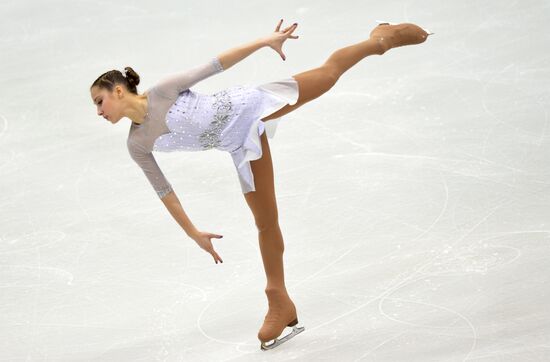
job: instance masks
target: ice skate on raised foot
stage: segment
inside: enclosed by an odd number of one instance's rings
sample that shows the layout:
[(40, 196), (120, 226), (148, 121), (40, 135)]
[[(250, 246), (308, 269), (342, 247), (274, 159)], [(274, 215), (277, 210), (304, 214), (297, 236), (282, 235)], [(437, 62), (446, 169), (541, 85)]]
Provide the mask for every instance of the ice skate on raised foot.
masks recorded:
[(389, 49), (403, 46), (423, 43), (429, 36), (435, 34), (427, 29), (422, 28), (415, 24), (409, 23), (402, 23), (398, 24), (387, 22), (377, 20), (378, 26), (373, 29), (370, 34), (370, 38), (377, 39), (382, 49), (381, 54), (385, 53)]
[[(285, 291), (277, 290), (269, 290), (265, 289), (268, 299), (269, 309), (267, 314), (264, 319), (264, 322), (258, 334), (258, 338), (261, 342), (261, 350), (267, 350), (272, 349), (289, 340), (298, 334), (304, 331), (305, 327), (299, 327), (296, 310), (294, 304)], [(293, 331), (281, 338), (279, 337), (286, 327), (292, 327)], [(268, 342), (273, 341), (272, 344)]]

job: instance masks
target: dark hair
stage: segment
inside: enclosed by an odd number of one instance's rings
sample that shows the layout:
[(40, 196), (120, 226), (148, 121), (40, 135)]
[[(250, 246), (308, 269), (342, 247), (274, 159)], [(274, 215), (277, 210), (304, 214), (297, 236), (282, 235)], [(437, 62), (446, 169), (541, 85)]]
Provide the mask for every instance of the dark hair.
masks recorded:
[(102, 74), (94, 81), (90, 88), (97, 86), (100, 88), (105, 88), (111, 92), (116, 84), (121, 84), (125, 86), (131, 93), (137, 94), (137, 88), (136, 88), (140, 81), (139, 75), (130, 67), (124, 67), (126, 75), (124, 77), (123, 73), (117, 70), (111, 70)]

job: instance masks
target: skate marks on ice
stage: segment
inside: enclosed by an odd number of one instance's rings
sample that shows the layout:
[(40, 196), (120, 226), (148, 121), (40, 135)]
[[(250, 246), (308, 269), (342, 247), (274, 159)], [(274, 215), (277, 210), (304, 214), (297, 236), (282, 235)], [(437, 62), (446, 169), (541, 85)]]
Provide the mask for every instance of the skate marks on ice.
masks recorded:
[[(66, 237), (65, 232), (52, 230), (53, 231), (42, 231), (23, 234), (16, 238), (11, 239), (4, 236), (0, 239), (0, 257), (5, 259), (0, 266), (0, 273), (3, 277), (3, 285), (0, 287), (36, 287), (38, 278), (41, 283), (60, 282), (67, 285), (73, 285), (74, 275), (69, 271), (62, 268), (41, 265), (21, 264), (10, 264), (8, 261), (11, 255), (15, 254), (33, 252), (31, 253), (40, 252), (41, 248), (51, 247), (56, 245)], [(26, 280), (30, 280), (28, 286), (22, 283)]]
[(8, 129), (8, 122), (6, 118), (3, 114), (0, 114), (0, 141)]
[[(262, 311), (261, 308), (250, 308), (251, 303), (242, 301), (250, 301), (258, 298), (259, 294), (250, 288), (243, 286), (229, 288), (226, 292), (220, 294), (209, 302), (200, 312), (196, 322), (197, 327), (202, 335), (212, 341), (227, 345), (234, 346), (235, 351), (245, 355), (259, 352), (259, 342), (256, 337)], [(242, 340), (246, 338), (246, 342)]]
[[(502, 268), (515, 262), (522, 254), (520, 249), (506, 245), (489, 242), (495, 239), (513, 243), (516, 236), (535, 235), (545, 234), (548, 239), (550, 235), (550, 230), (530, 230), (499, 233), (482, 239), (472, 246), (455, 248), (449, 247), (445, 248), (440, 258), (436, 258), (433, 263), (428, 263), (419, 269), (419, 276), (404, 283), (400, 283), (396, 288), (392, 288), (381, 297), (378, 306), (379, 313), (387, 319), (416, 329), (421, 328), (432, 330), (432, 335), (454, 338), (464, 338), (465, 330), (470, 330), (472, 341), (472, 345), (470, 350), (463, 360), (468, 360), (471, 353), (475, 347), (478, 336), (477, 330), (471, 320), (457, 310), (433, 303), (390, 296), (407, 287), (416, 290), (432, 290), (434, 299), (442, 285), (449, 281), (449, 277), (462, 277), (473, 274), (480, 274), (485, 275), (494, 269)], [(382, 346), (402, 337), (407, 332), (400, 332), (385, 340), (362, 354), (356, 361), (366, 358)], [(439, 322), (433, 324), (417, 323), (423, 319), (414, 315), (427, 316), (438, 315), (438, 319), (432, 318), (429, 320)], [(509, 339), (500, 339), (498, 341), (513, 345), (524, 347), (523, 343)], [(496, 355), (491, 353), (487, 355), (476, 356), (477, 359)], [(426, 297), (428, 292), (424, 292), (422, 297)], [(462, 320), (463, 326), (457, 325)]]
[(427, 267), (425, 272), (421, 271), (424, 276), (462, 276), (479, 273), (484, 274), (495, 268), (505, 266), (514, 262), (521, 256), (521, 250), (511, 246), (487, 243), (487, 240), (497, 239), (503, 236), (497, 235), (479, 240), (476, 244), (462, 247), (446, 247), (440, 255)]
[[(549, 231), (521, 231), (497, 233), (482, 238), (472, 245), (466, 246), (458, 245), (470, 234), (500, 208), (507, 206), (513, 200), (505, 200), (484, 215), (477, 223), (454, 242), (440, 251), (430, 250), (429, 262), (417, 264), (412, 273), (404, 278), (400, 275), (390, 282), (390, 287), (377, 296), (343, 314), (308, 329), (311, 331), (331, 325), (336, 321), (356, 312), (378, 300), (378, 309), (380, 314), (390, 320), (417, 327), (432, 328), (438, 330), (437, 333), (443, 335), (442, 331), (451, 329), (455, 332), (464, 328), (453, 326), (461, 320), (466, 329), (470, 331), (471, 345), (465, 356), (467, 359), (475, 347), (478, 334), (474, 325), (468, 317), (456, 310), (430, 302), (395, 297), (391, 295), (419, 283), (430, 283), (433, 279), (465, 276), (471, 274), (487, 274), (494, 270), (511, 264), (521, 257), (521, 250), (505, 244), (511, 236), (510, 244), (516, 235), (545, 233)], [(454, 322), (450, 324), (434, 325), (414, 323), (399, 318), (399, 313), (388, 314), (387, 309), (394, 305), (398, 310), (404, 305), (414, 310), (425, 308), (442, 315), (448, 314), (449, 316), (441, 319), (448, 320), (450, 316)], [(441, 283), (433, 282), (431, 290), (437, 291)], [(441, 217), (446, 208), (445, 206), (436, 220)], [(369, 355), (374, 350), (369, 350), (363, 356)], [(399, 337), (394, 335), (391, 339)], [(315, 276), (320, 273), (316, 271)]]
[[(330, 273), (324, 273), (325, 271), (329, 269), (356, 249), (364, 244), (364, 241), (359, 241), (350, 247), (350, 249), (345, 251), (329, 263), (320, 268), (315, 272), (297, 282), (292, 283), (292, 289), (314, 278), (319, 278), (319, 274), (323, 274), (322, 278), (332, 277), (343, 274), (355, 273), (371, 266), (375, 263), (378, 263), (382, 260), (393, 257), (401, 252), (400, 247), (396, 250), (391, 251), (386, 254), (381, 256), (377, 260), (370, 263), (364, 263), (357, 267), (349, 267), (342, 271), (338, 271)], [(443, 204), (439, 213), (429, 225), (428, 227), (422, 229), (422, 232), (410, 241), (413, 244), (429, 233), (444, 215), (448, 208), (449, 196), (449, 189), (446, 180), (442, 178), (443, 189), (445, 192), (445, 199), (443, 200)]]
[[(7, 165), (15, 158), (15, 151), (5, 148), (1, 147), (2, 143), (0, 143), (0, 167), (0, 171)], [(3, 138), (7, 132), (8, 128), (8, 120), (4, 115), (0, 114), (0, 142), (2, 142)]]
[(39, 231), (21, 234), (19, 237), (10, 237), (3, 235), (1, 239), (3, 241), (0, 245), (0, 256), (16, 253), (31, 251), (35, 251), (37, 249), (52, 246), (59, 243), (66, 238), (66, 233), (58, 230), (47, 230), (43, 231)]

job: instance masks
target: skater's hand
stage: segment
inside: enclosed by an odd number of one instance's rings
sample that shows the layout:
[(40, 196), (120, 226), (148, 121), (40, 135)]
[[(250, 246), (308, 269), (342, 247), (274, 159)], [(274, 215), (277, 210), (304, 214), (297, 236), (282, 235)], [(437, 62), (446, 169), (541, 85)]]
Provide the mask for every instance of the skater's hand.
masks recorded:
[(222, 235), (214, 234), (207, 232), (198, 231), (195, 235), (191, 236), (199, 246), (201, 248), (212, 255), (217, 265), (218, 260), (222, 263), (224, 262), (216, 252), (213, 247), (212, 243), (210, 239), (213, 238), (222, 238)]
[(296, 29), (298, 24), (296, 23), (280, 31), (281, 24), (282, 26), (283, 19), (281, 19), (276, 27), (275, 32), (270, 35), (266, 38), (266, 44), (277, 52), (281, 56), (283, 60), (286, 60), (286, 56), (284, 54), (282, 50), (283, 43), (289, 38), (293, 39), (297, 39), (299, 36), (292, 35), (293, 31)]

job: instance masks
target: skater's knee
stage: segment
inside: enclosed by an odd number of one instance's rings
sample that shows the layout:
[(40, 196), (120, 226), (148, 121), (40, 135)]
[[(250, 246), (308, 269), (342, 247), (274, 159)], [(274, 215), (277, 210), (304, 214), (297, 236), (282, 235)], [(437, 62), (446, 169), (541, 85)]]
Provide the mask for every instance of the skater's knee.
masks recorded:
[(272, 215), (272, 216), (259, 219), (256, 219), (255, 222), (258, 232), (262, 233), (263, 232), (269, 232), (273, 230), (277, 230), (279, 227), (278, 221), (278, 217), (276, 215)]
[(338, 80), (342, 73), (343, 72), (339, 69), (337, 64), (330, 62), (326, 62), (322, 67), (324, 70), (324, 74), (330, 87), (332, 87)]

